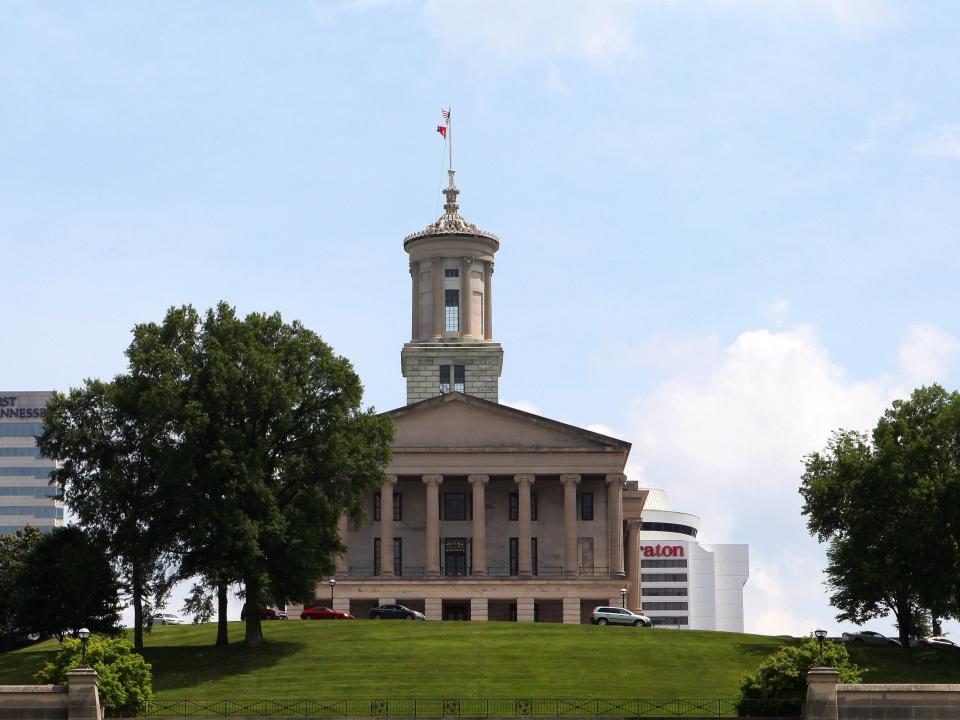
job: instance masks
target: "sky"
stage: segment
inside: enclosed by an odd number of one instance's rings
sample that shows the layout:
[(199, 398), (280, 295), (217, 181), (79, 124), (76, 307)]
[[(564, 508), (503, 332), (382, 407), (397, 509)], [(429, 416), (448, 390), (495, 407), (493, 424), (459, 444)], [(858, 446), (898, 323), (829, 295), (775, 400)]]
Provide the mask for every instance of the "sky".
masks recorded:
[[(409, 333), (409, 277), (402, 239), (440, 214), (444, 163), (440, 108), (452, 106), (455, 163), (463, 216), (502, 238), (494, 278), (495, 337), (505, 349), (501, 402), (632, 441), (628, 478), (666, 491), (676, 509), (700, 515), (702, 541), (750, 543), (751, 577), (745, 588), (746, 630), (774, 634), (842, 631), (823, 586), (824, 551), (806, 532), (798, 489), (805, 454), (822, 449), (835, 428), (869, 430), (891, 401), (928, 382), (957, 388), (960, 348), (957, 230), (960, 219), (960, 6), (951, 0), (328, 0), (141, 3), (2, 0), (0, 31), (0, 295), (5, 351), (0, 354), (0, 386), (23, 390), (67, 388), (122, 372), (133, 325), (161, 319), (167, 307), (189, 303), (203, 310), (224, 299), (242, 312), (275, 311), (306, 324), (352, 362), (366, 386), (365, 403), (385, 411), (406, 401), (398, 354)], [(889, 620), (865, 626), (892, 633)]]

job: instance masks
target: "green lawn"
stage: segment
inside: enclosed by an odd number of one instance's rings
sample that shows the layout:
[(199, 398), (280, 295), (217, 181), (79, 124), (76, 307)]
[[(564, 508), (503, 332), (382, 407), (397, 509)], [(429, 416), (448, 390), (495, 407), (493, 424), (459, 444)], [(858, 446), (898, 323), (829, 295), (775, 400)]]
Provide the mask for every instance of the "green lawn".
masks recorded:
[[(252, 652), (234, 644), (226, 648), (213, 647), (214, 625), (158, 627), (148, 636), (145, 656), (153, 666), (156, 699), (218, 700), (222, 699), (369, 698), (517, 698), (521, 697), (610, 698), (734, 698), (739, 678), (791, 639), (743, 634), (564, 625), (501, 623), (310, 622), (288, 621), (263, 624), (268, 645)], [(884, 647), (852, 649), (855, 662), (871, 669), (865, 679), (869, 682), (957, 682), (960, 678), (960, 653), (930, 649), (909, 651)], [(57, 642), (52, 641), (0, 655), (0, 684), (30, 683), (32, 675), (54, 651)], [(243, 629), (241, 623), (230, 623), (231, 638), (240, 640)]]

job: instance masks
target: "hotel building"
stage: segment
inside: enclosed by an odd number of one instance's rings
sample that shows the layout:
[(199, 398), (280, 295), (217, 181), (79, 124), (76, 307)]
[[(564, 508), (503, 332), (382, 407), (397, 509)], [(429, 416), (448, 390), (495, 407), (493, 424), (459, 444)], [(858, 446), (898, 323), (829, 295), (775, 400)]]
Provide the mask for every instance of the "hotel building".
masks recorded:
[(0, 534), (12, 534), (28, 525), (47, 533), (54, 527), (63, 525), (63, 503), (55, 498), (59, 496), (58, 489), (49, 485), (50, 474), (54, 467), (53, 462), (40, 456), (35, 439), (42, 433), (42, 420), (46, 404), (53, 392), (0, 391)]

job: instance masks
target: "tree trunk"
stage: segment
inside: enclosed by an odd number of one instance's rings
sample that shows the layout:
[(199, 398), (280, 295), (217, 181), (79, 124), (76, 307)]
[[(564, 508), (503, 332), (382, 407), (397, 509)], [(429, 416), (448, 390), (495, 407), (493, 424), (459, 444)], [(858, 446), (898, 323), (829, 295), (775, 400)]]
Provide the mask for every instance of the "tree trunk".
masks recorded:
[(931, 616), (932, 634), (934, 636), (942, 636), (942, 627), (940, 619), (933, 615)]
[(143, 613), (143, 587), (141, 567), (139, 563), (132, 563), (132, 594), (134, 614), (134, 647), (137, 652), (142, 652), (144, 643), (143, 640), (143, 626), (144, 622)]
[(913, 629), (913, 609), (909, 597), (899, 597), (897, 600), (897, 607), (895, 613), (897, 620), (898, 634), (899, 640), (903, 648), (909, 648), (909, 638)]
[(245, 626), (245, 638), (244, 643), (245, 647), (252, 648), (261, 646), (264, 641), (261, 624), (260, 613), (261, 602), (260, 597), (259, 577), (248, 578), (245, 584), (246, 588), (246, 594), (245, 599), (247, 608)]
[(217, 585), (217, 632), (216, 645), (228, 645), (227, 606), (228, 599), (227, 596), (227, 584), (220, 581)]

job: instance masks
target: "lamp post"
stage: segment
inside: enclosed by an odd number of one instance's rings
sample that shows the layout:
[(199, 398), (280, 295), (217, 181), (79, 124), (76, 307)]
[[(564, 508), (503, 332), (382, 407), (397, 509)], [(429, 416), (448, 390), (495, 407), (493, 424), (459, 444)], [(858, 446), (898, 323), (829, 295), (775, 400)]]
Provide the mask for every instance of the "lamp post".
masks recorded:
[(328, 582), (330, 587), (330, 602), (331, 610), (333, 610), (334, 600), (334, 590), (337, 580), (331, 577)]
[(81, 662), (82, 666), (86, 667), (86, 659), (87, 645), (90, 635), (90, 630), (86, 627), (79, 629), (78, 634), (81, 640)]
[(823, 666), (823, 649), (824, 641), (827, 635), (827, 630), (818, 629), (813, 632), (819, 644), (819, 653), (820, 665)]
[(622, 587), (621, 589), (620, 587), (619, 593), (621, 597), (621, 604), (622, 608), (625, 608), (625, 599), (628, 591), (626, 587)]

